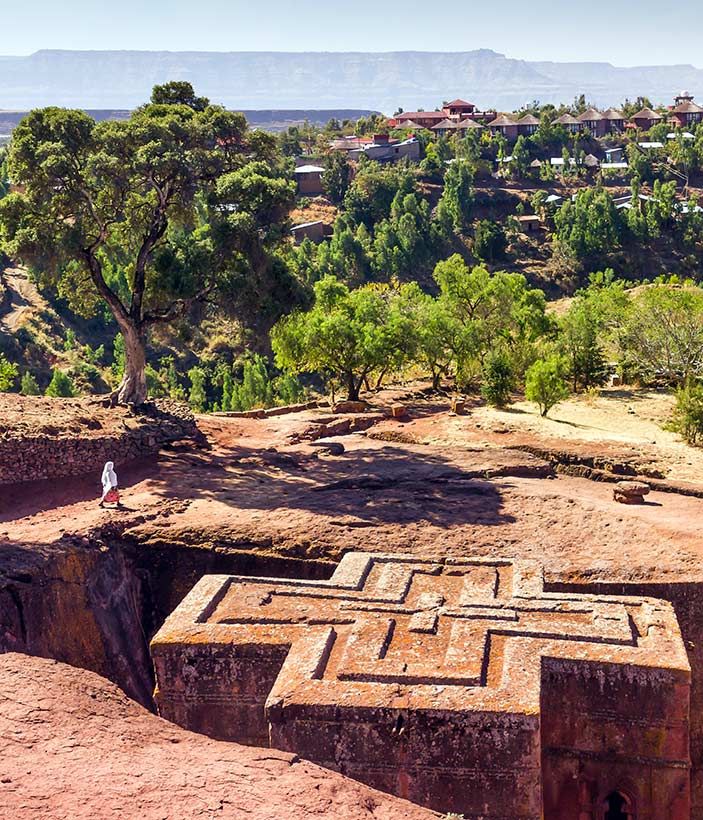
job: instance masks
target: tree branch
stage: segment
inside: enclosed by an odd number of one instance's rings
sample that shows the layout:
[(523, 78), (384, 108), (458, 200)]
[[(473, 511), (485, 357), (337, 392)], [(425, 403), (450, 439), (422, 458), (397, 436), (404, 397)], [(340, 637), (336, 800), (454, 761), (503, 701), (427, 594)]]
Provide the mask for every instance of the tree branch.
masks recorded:
[(143, 325), (152, 325), (165, 322), (168, 322), (180, 317), (195, 304), (203, 299), (215, 288), (215, 284), (212, 283), (191, 297), (174, 301), (169, 307), (162, 310), (153, 311), (145, 314), (142, 320)]
[(131, 325), (130, 316), (125, 306), (119, 297), (108, 285), (103, 277), (101, 265), (93, 250), (89, 248), (81, 251), (87, 263), (89, 272), (92, 280), (100, 296), (105, 300), (112, 311), (120, 328)]

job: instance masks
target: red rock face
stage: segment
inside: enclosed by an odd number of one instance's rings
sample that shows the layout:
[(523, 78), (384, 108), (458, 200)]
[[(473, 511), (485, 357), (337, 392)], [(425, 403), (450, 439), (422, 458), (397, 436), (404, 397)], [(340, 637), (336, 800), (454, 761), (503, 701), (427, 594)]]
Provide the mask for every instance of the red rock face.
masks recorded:
[(412, 557), (347, 553), (330, 581), (301, 581), (233, 576), (205, 576), (163, 626), (152, 642), (160, 714), (182, 726), (217, 737), (292, 751), (381, 789), (438, 810), (461, 812), (467, 817), (602, 820), (608, 796), (616, 790), (637, 807), (637, 818), (688, 818), (690, 807), (688, 733), (690, 669), (671, 604), (653, 599), (544, 593), (541, 569), (533, 562), (449, 559), (429, 562)]
[(159, 718), (127, 698), (120, 689), (92, 672), (49, 660), (13, 653), (0, 654), (0, 817), (15, 820), (190, 820), (194, 818), (226, 820), (305, 820), (339, 818), (346, 820), (430, 820), (434, 815), (424, 809), (376, 791), (285, 752), (244, 747), (192, 734)]

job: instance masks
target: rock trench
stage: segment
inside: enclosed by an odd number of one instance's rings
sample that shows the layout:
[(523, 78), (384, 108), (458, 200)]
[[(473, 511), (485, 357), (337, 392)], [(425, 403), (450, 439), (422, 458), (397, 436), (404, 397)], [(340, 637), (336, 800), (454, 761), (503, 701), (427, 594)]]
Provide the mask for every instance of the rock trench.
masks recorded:
[(212, 573), (279, 576), (312, 579), (328, 578), (335, 566), (327, 561), (276, 557), (242, 549), (213, 550), (211, 541), (205, 546), (164, 546), (141, 549), (137, 541), (112, 527), (83, 536), (68, 535), (42, 552), (18, 545), (4, 547), (4, 561), (0, 571), (0, 652), (20, 652), (61, 661), (93, 671), (119, 685), (130, 698), (153, 710), (153, 672), (148, 648), (150, 639), (166, 618), (202, 575)]

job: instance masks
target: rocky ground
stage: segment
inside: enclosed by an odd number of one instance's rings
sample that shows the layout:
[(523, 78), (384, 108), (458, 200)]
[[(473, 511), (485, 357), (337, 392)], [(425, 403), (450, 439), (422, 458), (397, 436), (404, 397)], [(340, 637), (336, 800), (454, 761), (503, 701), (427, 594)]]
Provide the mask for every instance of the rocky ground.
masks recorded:
[[(605, 391), (599, 397), (565, 402), (544, 421), (526, 404), (501, 413), (468, 401), (466, 415), (450, 414), (448, 398), (429, 398), (416, 388), (381, 392), (364, 413), (332, 412), (328, 407), (266, 418), (201, 417), (205, 445), (178, 444), (151, 457), (117, 467), (125, 506), (117, 511), (97, 507), (101, 463), (86, 470), (84, 476), (2, 487), (0, 497), (0, 651), (18, 649), (84, 666), (116, 681), (137, 700), (148, 705), (151, 681), (146, 641), (200, 574), (215, 571), (327, 574), (344, 551), (352, 549), (434, 555), (482, 555), (537, 558), (544, 563), (547, 581), (558, 584), (668, 584), (680, 598), (679, 612), (692, 656), (699, 652), (697, 582), (701, 582), (703, 479), (701, 455), (659, 427), (670, 410), (670, 399), (657, 393)], [(187, 808), (179, 816), (209, 816), (219, 806), (220, 816), (276, 817), (262, 807), (267, 796), (291, 816), (400, 817), (410, 809), (381, 797), (367, 810), (359, 787), (274, 753), (242, 749), (184, 734), (144, 712), (90, 672), (7, 655), (0, 665), (0, 720), (15, 727), (1, 753), (10, 761), (11, 791), (0, 791), (17, 816), (91, 816), (90, 788), (105, 796), (110, 812), (157, 818), (159, 789)], [(644, 476), (654, 488), (643, 505), (620, 505), (613, 500), (613, 481), (625, 475)], [(68, 425), (86, 413), (82, 404), (66, 403), (66, 415), (47, 419), (40, 407), (7, 425)], [(81, 779), (77, 773), (94, 748), (101, 766)], [(206, 790), (197, 785), (210, 757), (216, 775)], [(389, 418), (389, 407), (400, 400), (408, 411), (404, 419)], [(55, 814), (38, 811), (64, 792)], [(289, 805), (297, 778), (308, 784)], [(70, 800), (87, 809), (84, 815), (70, 812)], [(341, 800), (342, 810), (327, 815), (332, 800)], [(58, 705), (63, 691), (70, 692), (66, 709)], [(36, 776), (44, 768), (51, 775), (46, 781)]]
[(124, 817), (157, 820), (168, 818), (246, 818), (265, 820), (276, 818), (332, 818), (395, 820), (432, 818), (434, 813), (379, 792), (286, 753), (219, 742), (186, 731), (151, 714), (127, 698), (115, 685), (92, 673), (52, 661), (12, 653), (0, 656), (0, 813), (1, 817), (61, 819)]
[(593, 405), (582, 400), (558, 407), (546, 421), (525, 405), (503, 413), (469, 405), (466, 415), (451, 415), (446, 400), (409, 399), (407, 419), (388, 419), (382, 413), (399, 395), (388, 392), (366, 414), (336, 415), (323, 408), (264, 419), (204, 417), (198, 421), (209, 442), (209, 448), (183, 447), (119, 469), (125, 509), (106, 512), (95, 505), (101, 464), (82, 478), (5, 489), (0, 517), (0, 538), (13, 543), (53, 543), (61, 534), (117, 522), (146, 548), (163, 543), (204, 546), (222, 550), (253, 549), (288, 556), (337, 560), (343, 551), (353, 548), (444, 554), (473, 553), (529, 556), (545, 560), (549, 578), (605, 575), (622, 581), (657, 573), (697, 572), (703, 545), (697, 519), (703, 503), (699, 498), (674, 492), (651, 492), (645, 505), (628, 507), (614, 503), (612, 484), (559, 473), (558, 460), (594, 465), (597, 478), (618, 478), (607, 470), (659, 477), (663, 489), (696, 493), (703, 488), (703, 463), (700, 453), (678, 442), (651, 420), (663, 398), (634, 393), (623, 399), (607, 393)]

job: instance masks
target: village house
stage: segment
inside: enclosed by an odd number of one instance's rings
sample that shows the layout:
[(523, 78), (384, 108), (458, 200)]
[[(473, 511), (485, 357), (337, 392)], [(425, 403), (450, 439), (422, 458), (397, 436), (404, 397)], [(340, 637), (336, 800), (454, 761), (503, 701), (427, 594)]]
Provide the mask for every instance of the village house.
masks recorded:
[(601, 114), (607, 123), (607, 133), (618, 133), (624, 131), (625, 119), (623, 112), (617, 109), (610, 108)]
[(508, 139), (516, 139), (519, 134), (519, 130), (517, 122), (512, 118), (504, 114), (497, 117), (487, 124), (492, 133), (499, 133)]
[(565, 113), (553, 121), (552, 125), (562, 125), (569, 133), (578, 133), (581, 129), (581, 122), (571, 114)]
[(330, 147), (332, 150), (343, 151), (349, 151), (360, 148), (366, 145), (373, 143), (373, 138), (369, 137), (361, 137), (354, 135), (349, 135), (335, 139), (330, 142)]
[(688, 92), (683, 92), (675, 98), (675, 106), (670, 110), (669, 123), (675, 127), (682, 128), (694, 126), (703, 121), (703, 108), (694, 102), (694, 97)]
[(542, 222), (539, 216), (535, 215), (521, 215), (516, 218), (521, 232), (528, 234), (536, 233), (542, 230)]
[(298, 194), (305, 196), (316, 196), (324, 193), (324, 188), (322, 182), (322, 175), (325, 169), (323, 167), (315, 165), (302, 165), (294, 170)]
[(589, 108), (576, 118), (580, 124), (582, 129), (590, 132), (593, 137), (599, 138), (605, 135), (608, 127), (608, 122), (601, 113), (594, 108)]
[(642, 131), (648, 131), (654, 126), (660, 123), (663, 119), (661, 115), (649, 108), (646, 107), (641, 110), (632, 116), (631, 121), (628, 126), (637, 128)]
[(527, 114), (520, 118), (517, 122), (519, 134), (529, 136), (535, 133), (539, 127), (540, 123), (539, 119), (531, 114)]
[(296, 244), (299, 244), (306, 238), (317, 244), (332, 234), (332, 226), (322, 221), (318, 220), (295, 225), (291, 229), (291, 234)]
[(466, 119), (460, 121), (456, 121), (446, 118), (436, 125), (432, 127), (432, 131), (440, 137), (446, 137), (454, 134), (461, 138), (465, 137), (469, 131), (474, 131), (478, 132), (483, 130), (484, 126), (474, 120)]
[(625, 149), (622, 147), (616, 147), (614, 148), (606, 149), (604, 153), (605, 153), (607, 163), (617, 163), (622, 162), (625, 158)]
[(363, 156), (381, 162), (393, 162), (403, 159), (407, 159), (411, 161), (419, 161), (421, 154), (421, 147), (419, 142), (414, 136), (402, 141), (390, 139), (387, 135), (374, 135), (373, 142), (347, 152), (350, 159), (357, 160)]

